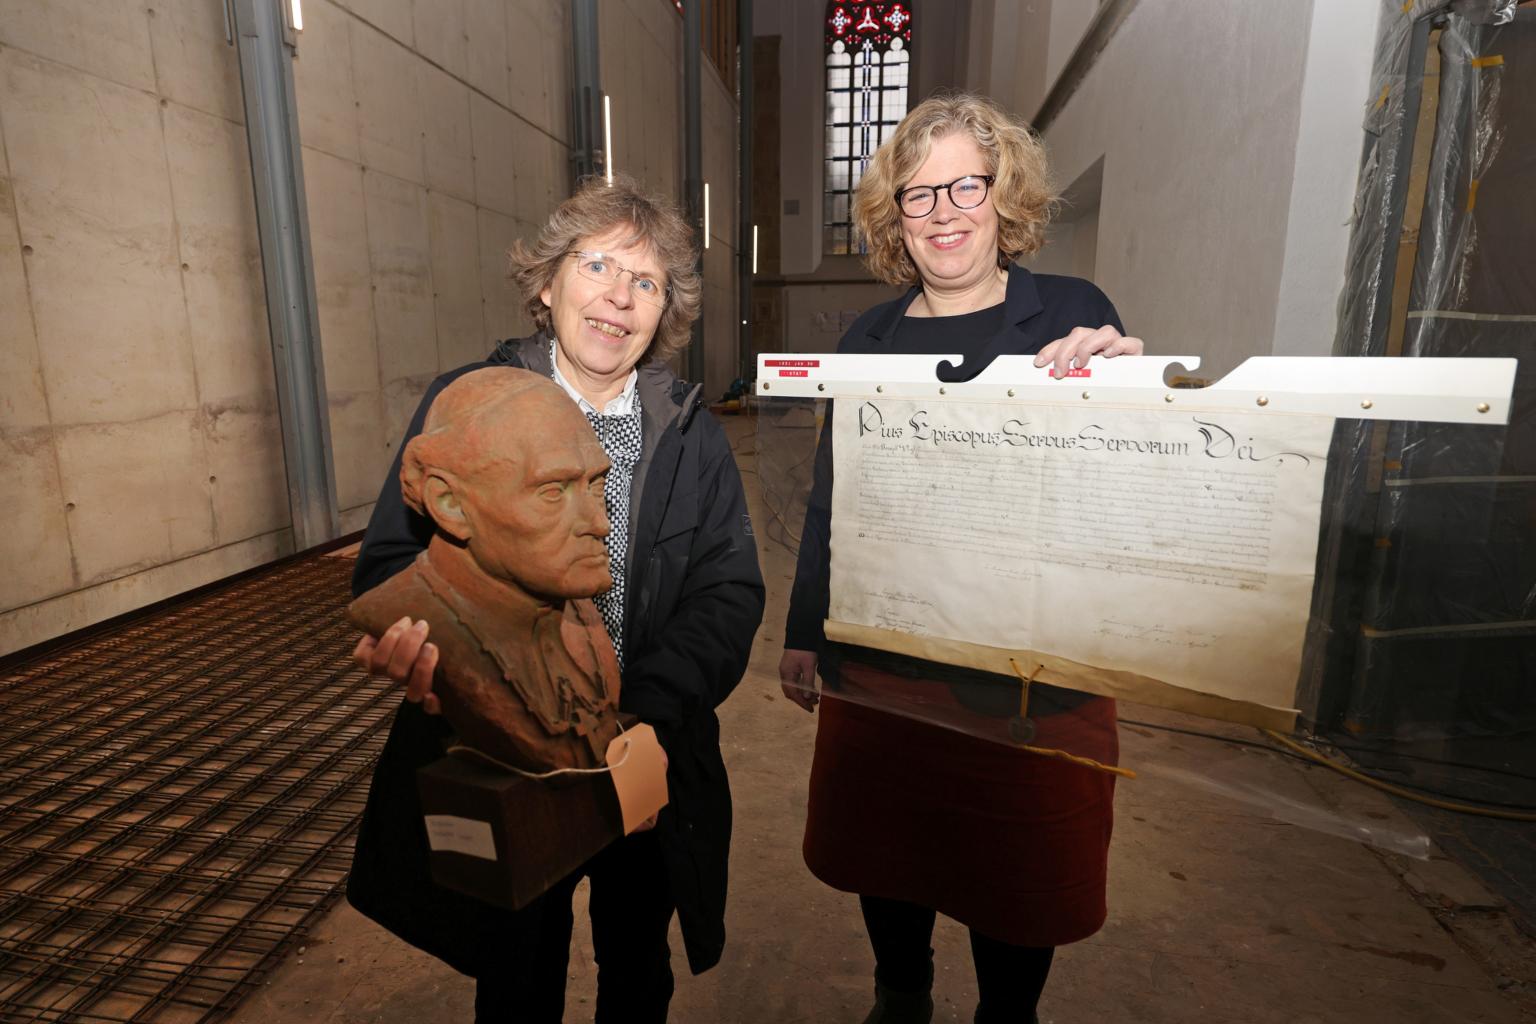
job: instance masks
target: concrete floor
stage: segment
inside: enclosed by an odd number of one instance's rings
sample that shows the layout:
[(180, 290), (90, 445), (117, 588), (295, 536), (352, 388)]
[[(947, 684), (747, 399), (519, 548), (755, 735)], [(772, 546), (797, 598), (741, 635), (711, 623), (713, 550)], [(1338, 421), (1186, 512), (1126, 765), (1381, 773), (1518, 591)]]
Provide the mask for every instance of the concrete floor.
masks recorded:
[[(1536, 1020), (1536, 944), (1514, 927), (1499, 901), (1436, 850), (1427, 861), (1407, 859), (1352, 840), (1277, 821), (1257, 805), (1178, 780), (1180, 769), (1246, 785), (1382, 833), (1415, 834), (1416, 826), (1386, 797), (1327, 771), (1259, 750), (1140, 726), (1122, 726), (1123, 764), (1146, 769), (1142, 778), (1120, 784), (1111, 861), (1109, 923), (1097, 936), (1059, 951), (1040, 1015), (1049, 1024), (1213, 1022), (1440, 1024), (1447, 1022), (1506, 1024)], [(758, 527), (770, 603), (746, 679), (721, 711), (723, 743), (737, 805), (727, 945), (722, 965), (698, 978), (689, 977), (676, 935), (674, 1022), (860, 1022), (870, 1003), (872, 965), (855, 897), (826, 888), (806, 871), (799, 851), (815, 722), (780, 694), (775, 671), (794, 559), (786, 549), (769, 541), (750, 454), (740, 457)], [(472, 984), (342, 906), (313, 931), (304, 948), (233, 1016), (238, 1024), (328, 1024), (466, 1022), (472, 1019)], [(964, 928), (941, 918), (936, 938), (936, 1021), (970, 1021), (976, 997)], [(591, 1021), (594, 985), (591, 945), (580, 904), (568, 991), (568, 1021)], [(1122, 718), (1253, 739), (1253, 732), (1122, 705)], [(752, 450), (750, 421), (728, 420), (739, 449)]]

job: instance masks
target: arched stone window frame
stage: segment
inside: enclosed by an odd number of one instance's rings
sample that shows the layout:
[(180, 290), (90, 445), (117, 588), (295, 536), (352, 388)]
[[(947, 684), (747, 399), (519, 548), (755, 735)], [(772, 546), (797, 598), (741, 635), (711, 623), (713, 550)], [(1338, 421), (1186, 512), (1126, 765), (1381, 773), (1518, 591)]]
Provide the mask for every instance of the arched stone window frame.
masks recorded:
[(827, 4), (825, 19), (825, 79), (826, 115), (824, 155), (823, 254), (862, 253), (864, 244), (856, 237), (851, 221), (852, 195), (877, 147), (890, 137), (910, 106), (914, 0), (892, 0), (888, 2), (850, 2), (833, 0)]

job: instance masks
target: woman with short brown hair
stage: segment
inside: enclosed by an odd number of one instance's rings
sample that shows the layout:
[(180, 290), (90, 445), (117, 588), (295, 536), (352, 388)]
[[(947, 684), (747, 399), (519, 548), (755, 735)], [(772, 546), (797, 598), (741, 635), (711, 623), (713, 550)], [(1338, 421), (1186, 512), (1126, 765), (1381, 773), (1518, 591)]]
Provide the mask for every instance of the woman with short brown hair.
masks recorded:
[[(453, 379), (489, 365), (515, 366), (553, 379), (585, 415), (611, 463), (603, 491), (609, 527), (605, 539), (613, 588), (593, 599), (621, 666), (619, 708), (653, 726), (668, 756), (669, 802), (651, 828), (619, 839), (522, 910), (507, 912), (434, 884), (414, 773), (443, 755), (447, 733), (431, 688), (438, 655), (426, 622), (398, 622), (376, 641), (364, 636), (355, 655), (366, 668), (407, 687), (375, 775), (360, 830), (347, 897), (362, 913), (476, 980), (476, 1021), (554, 1024), (562, 1020), (575, 886), (587, 877), (598, 983), (597, 1024), (657, 1024), (666, 1020), (673, 984), (667, 931), (675, 913), (693, 972), (712, 967), (722, 955), (731, 807), (715, 709), (740, 681), (763, 609), (764, 590), (740, 478), (724, 430), (702, 407), (699, 386), (681, 382), (663, 361), (685, 346), (702, 299), (693, 231), (672, 204), (620, 178), (589, 182), (556, 209), (532, 245), (514, 245), (511, 270), (538, 330), (531, 337), (501, 342), (487, 360), (443, 374), (429, 387), (400, 446), (419, 434), (432, 401)], [(432, 539), (433, 522), (403, 503), (398, 453), (364, 536), (353, 580), (354, 592), (369, 590), (410, 564)]]

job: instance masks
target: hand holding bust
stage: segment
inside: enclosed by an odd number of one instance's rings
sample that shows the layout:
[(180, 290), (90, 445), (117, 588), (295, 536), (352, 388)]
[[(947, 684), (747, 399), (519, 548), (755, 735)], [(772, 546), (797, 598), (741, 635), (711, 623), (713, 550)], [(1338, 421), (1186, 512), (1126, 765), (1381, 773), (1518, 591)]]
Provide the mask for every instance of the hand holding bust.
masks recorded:
[(612, 586), (604, 540), (609, 530), (602, 493), (610, 461), (575, 404), (553, 380), (519, 368), (493, 367), (466, 373), (443, 390), (430, 408), (422, 431), (402, 452), (401, 483), (406, 504), (432, 519), (437, 529), (427, 549), (407, 568), (351, 603), (348, 619), (376, 638), (404, 617), (429, 622), (438, 657), (432, 689), (463, 743), (507, 765), (528, 772), (600, 767), (610, 741), (618, 734), (619, 666), (593, 597)]

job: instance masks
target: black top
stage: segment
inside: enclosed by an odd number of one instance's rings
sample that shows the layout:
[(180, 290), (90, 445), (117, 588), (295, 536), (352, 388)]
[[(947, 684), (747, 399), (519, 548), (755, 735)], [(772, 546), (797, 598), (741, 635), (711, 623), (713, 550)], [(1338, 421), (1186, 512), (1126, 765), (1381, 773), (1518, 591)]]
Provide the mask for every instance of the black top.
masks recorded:
[(892, 352), (898, 354), (959, 353), (968, 362), (980, 355), (989, 340), (998, 334), (1004, 325), (1006, 303), (1000, 303), (983, 309), (959, 315), (929, 317), (901, 316), (892, 339)]

